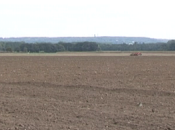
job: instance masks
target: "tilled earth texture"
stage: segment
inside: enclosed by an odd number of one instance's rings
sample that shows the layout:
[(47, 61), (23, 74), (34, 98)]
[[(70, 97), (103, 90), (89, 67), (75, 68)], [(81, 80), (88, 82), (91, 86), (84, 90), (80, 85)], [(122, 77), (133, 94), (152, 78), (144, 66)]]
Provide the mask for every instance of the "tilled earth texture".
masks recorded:
[(51, 56), (0, 56), (0, 130), (83, 130), (175, 130), (175, 56), (144, 56), (140, 57), (120, 56)]

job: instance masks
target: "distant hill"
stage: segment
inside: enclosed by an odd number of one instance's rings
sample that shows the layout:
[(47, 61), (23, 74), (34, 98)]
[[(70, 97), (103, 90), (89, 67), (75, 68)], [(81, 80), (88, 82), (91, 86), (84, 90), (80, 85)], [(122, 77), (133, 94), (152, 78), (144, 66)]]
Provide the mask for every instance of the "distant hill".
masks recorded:
[(127, 43), (127, 44), (135, 42), (140, 43), (151, 43), (166, 42), (169, 40), (167, 39), (159, 39), (143, 37), (129, 37), (109, 36), (104, 36), (100, 37), (16, 37), (4, 38), (0, 38), (0, 41), (4, 41), (21, 42), (31, 43), (44, 42), (56, 43), (61, 42), (81, 42), (85, 41), (101, 43), (110, 43), (114, 44)]

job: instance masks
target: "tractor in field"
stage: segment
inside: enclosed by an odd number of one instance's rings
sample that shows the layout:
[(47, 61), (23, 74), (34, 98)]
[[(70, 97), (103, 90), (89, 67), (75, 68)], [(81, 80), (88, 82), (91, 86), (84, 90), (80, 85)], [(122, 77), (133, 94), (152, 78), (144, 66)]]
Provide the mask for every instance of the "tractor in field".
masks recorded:
[(129, 55), (131, 56), (142, 56), (142, 53), (140, 52), (134, 52)]

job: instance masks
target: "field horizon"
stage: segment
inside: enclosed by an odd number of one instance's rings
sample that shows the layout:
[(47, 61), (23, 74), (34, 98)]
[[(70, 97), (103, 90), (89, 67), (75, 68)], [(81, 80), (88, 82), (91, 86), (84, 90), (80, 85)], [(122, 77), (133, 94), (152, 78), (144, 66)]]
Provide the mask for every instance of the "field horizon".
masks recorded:
[(136, 52), (141, 52), (142, 54), (142, 56), (175, 56), (175, 51), (96, 51), (94, 52), (65, 52), (49, 53), (0, 53), (0, 56), (130, 56), (131, 53)]

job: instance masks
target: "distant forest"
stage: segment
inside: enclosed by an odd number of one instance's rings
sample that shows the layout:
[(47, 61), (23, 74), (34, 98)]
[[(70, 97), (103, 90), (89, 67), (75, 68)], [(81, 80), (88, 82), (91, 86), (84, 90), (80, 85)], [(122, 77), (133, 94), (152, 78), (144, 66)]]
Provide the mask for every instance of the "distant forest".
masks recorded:
[(113, 36), (96, 36), (92, 37), (16, 37), (4, 38), (0, 37), (0, 41), (16, 42), (20, 42), (22, 41), (26, 43), (57, 43), (61, 41), (62, 42), (67, 43), (82, 42), (86, 41), (100, 43), (120, 44), (125, 43), (127, 44), (135, 42), (140, 43), (153, 43), (166, 42), (171, 39), (159, 39), (144, 37), (131, 37)]
[(42, 52), (51, 53), (67, 51), (175, 51), (175, 40), (169, 40), (168, 42), (162, 43), (164, 42), (156, 43), (139, 43), (135, 42), (131, 44), (121, 43), (123, 44), (116, 44), (89, 42), (73, 42), (69, 43), (65, 42), (51, 43), (47, 43), (43, 42), (39, 43), (34, 43), (16, 42), (10, 42), (4, 41), (0, 42), (0, 52), (24, 52), (37, 53)]

